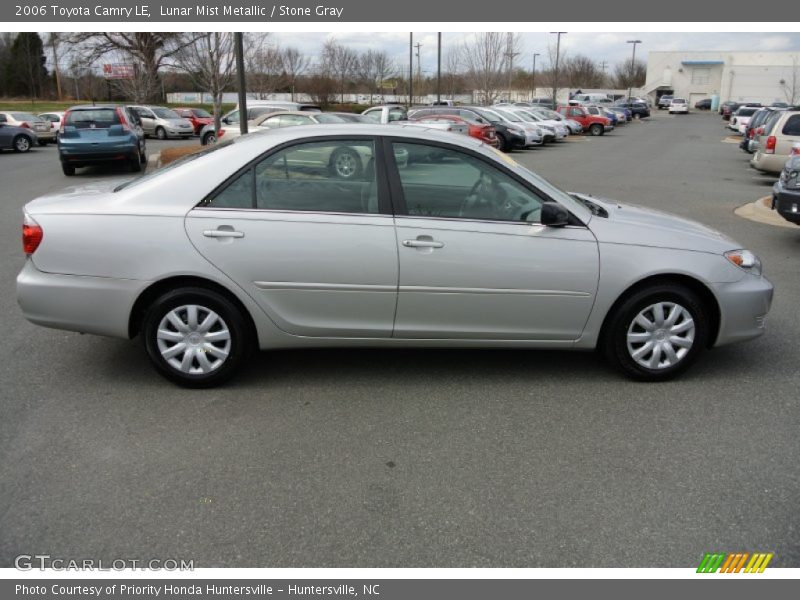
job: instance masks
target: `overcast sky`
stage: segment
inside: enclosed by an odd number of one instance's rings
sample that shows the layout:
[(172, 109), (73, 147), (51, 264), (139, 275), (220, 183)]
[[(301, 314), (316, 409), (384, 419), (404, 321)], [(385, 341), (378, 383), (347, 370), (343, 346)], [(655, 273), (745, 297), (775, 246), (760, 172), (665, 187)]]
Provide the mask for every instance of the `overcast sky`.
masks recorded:
[[(606, 61), (610, 72), (617, 63), (630, 57), (631, 47), (625, 40), (642, 40), (642, 44), (637, 46), (637, 56), (645, 58), (648, 51), (667, 50), (770, 51), (800, 51), (800, 33), (568, 33), (562, 36), (562, 48), (572, 54), (584, 54), (599, 62)], [(360, 51), (369, 49), (386, 50), (399, 64), (408, 65), (408, 33), (394, 32), (339, 32), (333, 33), (272, 33), (275, 41), (281, 46), (292, 45), (311, 56), (317, 56), (326, 37), (334, 37), (340, 42)], [(542, 56), (537, 58), (537, 70), (546, 58), (549, 44), (554, 44), (556, 35), (539, 33), (520, 33), (522, 40), (522, 53), (514, 62), (529, 71), (534, 51)], [(423, 70), (433, 75), (436, 70), (436, 33), (414, 32), (414, 43), (422, 43), (420, 54)], [(473, 34), (455, 33), (443, 33), (443, 64), (448, 49), (469, 38)]]

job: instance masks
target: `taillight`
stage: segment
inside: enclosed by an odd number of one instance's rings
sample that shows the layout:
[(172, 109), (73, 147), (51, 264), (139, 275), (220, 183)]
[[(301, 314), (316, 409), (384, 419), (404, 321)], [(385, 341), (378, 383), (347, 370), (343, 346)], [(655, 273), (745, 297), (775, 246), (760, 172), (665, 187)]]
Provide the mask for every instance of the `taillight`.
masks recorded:
[(24, 217), (22, 229), (22, 235), (23, 249), (26, 255), (30, 255), (34, 253), (40, 244), (43, 238), (43, 228), (31, 217), (26, 213)]
[(117, 107), (116, 110), (117, 115), (122, 126), (126, 131), (130, 131), (130, 128), (126, 118), (125, 119), (124, 111), (119, 107)]
[(765, 148), (765, 153), (770, 154), (774, 154), (777, 140), (775, 136), (769, 136), (766, 141)]
[(59, 134), (63, 134), (64, 132), (65, 125), (70, 114), (70, 110), (66, 110), (62, 118), (59, 131)]
[(20, 125), (20, 127), (28, 129), (30, 129), (30, 125), (26, 122), (22, 122)]
[(800, 144), (794, 144), (791, 150), (791, 155), (795, 156), (800, 155)]
[(217, 139), (221, 138), (225, 134), (226, 130), (224, 129), (220, 129), (217, 133)]

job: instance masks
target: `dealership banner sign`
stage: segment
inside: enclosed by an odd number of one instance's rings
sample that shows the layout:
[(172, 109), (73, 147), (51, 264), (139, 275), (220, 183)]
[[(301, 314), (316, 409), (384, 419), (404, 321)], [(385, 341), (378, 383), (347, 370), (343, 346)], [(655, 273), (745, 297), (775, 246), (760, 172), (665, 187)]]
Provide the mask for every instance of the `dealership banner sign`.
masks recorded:
[(668, 11), (659, 3), (643, 3), (639, 0), (608, 0), (602, 3), (579, 0), (567, 3), (549, 2), (520, 2), (516, 0), (494, 0), (489, 4), (475, 0), (461, 0), (456, 7), (449, 2), (432, 3), (421, 0), (405, 0), (401, 2), (366, 0), (298, 0), (289, 2), (212, 0), (199, 2), (192, 0), (44, 0), (37, 1), (14, 0), (0, 3), (0, 22), (60, 22), (69, 23), (92, 22), (121, 22), (144, 23), (177, 22), (406, 22), (411, 18), (428, 22), (462, 23), (471, 22), (533, 22), (566, 21), (595, 22), (681, 22), (770, 22), (776, 20), (776, 15), (791, 15), (795, 0), (763, 0), (758, 4), (759, 10), (753, 12), (751, 2), (743, 0), (726, 0), (724, 14), (720, 16), (720, 4), (715, 2), (698, 3), (694, 0), (670, 0)]

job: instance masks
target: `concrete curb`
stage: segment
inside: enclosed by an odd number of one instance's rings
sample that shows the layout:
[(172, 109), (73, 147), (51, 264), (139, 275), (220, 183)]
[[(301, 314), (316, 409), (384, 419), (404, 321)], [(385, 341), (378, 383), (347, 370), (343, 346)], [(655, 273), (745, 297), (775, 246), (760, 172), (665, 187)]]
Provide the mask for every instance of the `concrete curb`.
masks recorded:
[(798, 229), (798, 226), (785, 220), (775, 211), (771, 210), (771, 196), (767, 196), (735, 209), (734, 213), (738, 216), (756, 222), (774, 226)]
[(156, 169), (160, 167), (160, 153), (153, 154), (149, 154), (147, 164), (147, 169), (150, 170)]

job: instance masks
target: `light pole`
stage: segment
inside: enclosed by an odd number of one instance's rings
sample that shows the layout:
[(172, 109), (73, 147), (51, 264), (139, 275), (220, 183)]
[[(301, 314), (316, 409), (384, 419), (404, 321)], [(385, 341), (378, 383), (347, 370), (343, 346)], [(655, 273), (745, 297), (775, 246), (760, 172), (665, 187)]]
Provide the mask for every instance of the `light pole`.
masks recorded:
[(409, 44), (409, 73), (408, 88), (409, 92), (408, 107), (410, 108), (413, 103), (413, 33), (410, 33)]
[(437, 104), (439, 104), (441, 100), (441, 36), (441, 32), (438, 33), (437, 48)]
[(243, 34), (240, 32), (234, 32), (235, 57), (237, 72), (239, 111), (239, 123), (241, 134), (244, 135), (248, 133), (247, 107), (246, 96), (246, 82), (244, 62), (243, 39)]
[(533, 101), (535, 97), (536, 88), (535, 84), (536, 62), (536, 58), (541, 55), (537, 53), (533, 53), (532, 77), (532, 86), (531, 90), (532, 92), (531, 97), (531, 101)]
[(635, 67), (635, 57), (636, 45), (643, 42), (640, 40), (629, 40), (626, 42), (633, 45), (633, 47), (629, 80), (629, 87), (628, 102), (631, 102), (632, 89), (633, 79)]
[(557, 34), (557, 47), (554, 71), (553, 94), (553, 98), (554, 108), (557, 108), (558, 104), (557, 100), (558, 82), (559, 67), (560, 47), (560, 38), (562, 34), (566, 34), (568, 32), (550, 32)]

